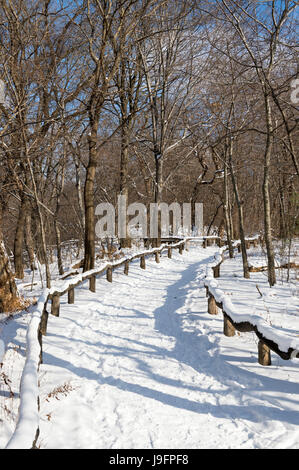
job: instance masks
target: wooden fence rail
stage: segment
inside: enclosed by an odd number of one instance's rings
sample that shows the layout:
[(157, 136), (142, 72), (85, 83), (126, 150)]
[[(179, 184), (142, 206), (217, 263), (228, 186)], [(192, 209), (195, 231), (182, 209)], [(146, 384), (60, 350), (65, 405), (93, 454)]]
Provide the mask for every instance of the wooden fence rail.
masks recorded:
[[(128, 274), (129, 270), (129, 264), (136, 259), (140, 259), (140, 267), (145, 270), (146, 266), (145, 261), (146, 257), (154, 255), (156, 263), (160, 263), (160, 255), (167, 250), (168, 257), (171, 258), (173, 249), (178, 249), (180, 254), (182, 254), (188, 242), (192, 238), (187, 238), (170, 245), (162, 245), (161, 247), (149, 250), (145, 252), (139, 253), (123, 260), (122, 260), (107, 264), (101, 268), (92, 270), (75, 277), (73, 280), (68, 281), (66, 288), (55, 290), (51, 289), (44, 306), (41, 320), (42, 328), (41, 327), (42, 336), (46, 335), (48, 314), (47, 307), (48, 302), (51, 301), (51, 314), (55, 316), (59, 316), (60, 310), (60, 297), (66, 294), (68, 295), (68, 303), (72, 305), (75, 301), (75, 288), (87, 281), (89, 281), (89, 290), (92, 292), (96, 292), (96, 279), (97, 277), (106, 273), (106, 278), (108, 282), (112, 282), (113, 278), (113, 270), (122, 266), (124, 266), (124, 274)], [(42, 349), (42, 342), (39, 343)]]
[[(269, 325), (260, 317), (253, 315), (245, 319), (243, 315), (236, 312), (230, 298), (220, 288), (216, 280), (220, 275), (220, 267), (224, 260), (224, 252), (228, 249), (226, 248), (219, 254), (217, 254), (214, 264), (207, 268), (207, 275), (204, 284), (206, 288), (206, 294), (208, 298), (208, 313), (212, 315), (217, 315), (219, 308), (223, 313), (223, 331), (224, 335), (230, 337), (235, 335), (235, 330), (242, 332), (254, 332), (258, 339), (258, 362), (263, 366), (271, 365), (271, 351), (275, 352), (284, 360), (288, 360), (295, 357), (299, 359), (299, 340), (294, 339), (285, 335), (279, 330), (274, 327)], [(258, 246), (254, 240), (250, 240), (254, 246)], [(209, 269), (212, 270), (213, 275), (209, 274)], [(234, 246), (239, 249), (239, 243)]]

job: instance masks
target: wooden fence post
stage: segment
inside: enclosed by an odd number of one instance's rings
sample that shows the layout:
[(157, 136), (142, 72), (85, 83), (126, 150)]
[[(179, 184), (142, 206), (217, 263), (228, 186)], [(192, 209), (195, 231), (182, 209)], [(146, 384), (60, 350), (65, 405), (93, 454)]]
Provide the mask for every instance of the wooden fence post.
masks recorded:
[(70, 288), (68, 291), (68, 304), (74, 304), (75, 294), (75, 290), (74, 288)]
[(40, 351), (39, 358), (38, 369), (40, 365), (41, 364), (43, 363), (43, 357), (42, 340), (42, 336), (41, 325), (41, 321), (38, 329), (38, 340), (40, 347)]
[(203, 248), (205, 248), (207, 247), (207, 242), (205, 238), (203, 241), (203, 246), (202, 244)]
[(40, 327), (40, 331), (42, 335), (46, 335), (47, 327), (48, 317), (48, 313), (46, 309), (46, 307), (44, 307), (41, 318)]
[(51, 314), (58, 317), (59, 316), (60, 306), (60, 297), (59, 295), (55, 295), (52, 297)]
[(213, 267), (212, 266), (213, 272), (214, 279), (215, 278), (219, 278), (220, 276), (220, 262), (219, 264)]
[(209, 292), (208, 303), (208, 313), (212, 315), (216, 315), (218, 314), (218, 310), (214, 296), (210, 293)]
[(223, 311), (223, 321), (224, 319), (223, 331), (224, 335), (228, 337), (231, 337), (235, 335), (235, 328), (227, 315)]
[(156, 263), (160, 263), (160, 259), (159, 252), (155, 252), (155, 259)]
[(97, 276), (93, 275), (89, 278), (89, 290), (94, 293), (96, 292), (96, 277)]
[(184, 248), (184, 244), (181, 244), (179, 247), (179, 254), (181, 254), (182, 256)]
[(170, 258), (171, 260), (172, 256), (172, 248), (170, 247), (168, 247), (168, 258)]
[(271, 355), (270, 348), (261, 340), (259, 340), (258, 345), (258, 360), (259, 364), (266, 366), (271, 365)]
[(129, 271), (129, 261), (125, 261), (124, 272), (125, 275), (128, 275)]
[(106, 277), (108, 282), (112, 282), (112, 267), (110, 266), (108, 267), (107, 268), (106, 273)]
[(140, 258), (140, 266), (142, 269), (146, 269), (145, 258), (145, 257), (143, 254)]

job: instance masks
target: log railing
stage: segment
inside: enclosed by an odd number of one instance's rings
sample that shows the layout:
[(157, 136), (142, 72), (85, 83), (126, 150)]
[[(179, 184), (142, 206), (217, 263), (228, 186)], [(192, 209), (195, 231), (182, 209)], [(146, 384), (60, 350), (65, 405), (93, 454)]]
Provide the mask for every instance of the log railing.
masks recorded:
[[(294, 358), (299, 358), (299, 339), (290, 337), (279, 329), (272, 326), (265, 322), (265, 320), (256, 315), (246, 315), (238, 313), (230, 298), (220, 287), (218, 282), (215, 278), (220, 277), (220, 267), (224, 259), (225, 249), (216, 254), (215, 261), (211, 265), (207, 266), (206, 276), (204, 282), (208, 299), (208, 313), (212, 315), (218, 314), (218, 309), (222, 310), (223, 314), (223, 331), (224, 335), (230, 337), (235, 335), (235, 330), (242, 332), (254, 332), (258, 339), (258, 362), (262, 365), (271, 365), (271, 350), (279, 355), (282, 359), (287, 360)], [(236, 243), (234, 247), (238, 248), (240, 244)], [(256, 242), (251, 241), (255, 247)]]

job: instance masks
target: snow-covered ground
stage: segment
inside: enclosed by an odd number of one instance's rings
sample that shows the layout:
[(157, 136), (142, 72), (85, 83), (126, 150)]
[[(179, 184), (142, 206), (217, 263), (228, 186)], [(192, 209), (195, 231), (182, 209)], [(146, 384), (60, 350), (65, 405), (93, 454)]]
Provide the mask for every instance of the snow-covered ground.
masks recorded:
[[(272, 352), (272, 366), (264, 367), (257, 363), (257, 339), (253, 333), (239, 334), (231, 338), (224, 337), (222, 314), (213, 317), (207, 313), (207, 301), (202, 283), (207, 262), (211, 262), (215, 247), (205, 249), (195, 246), (180, 256), (176, 250), (171, 260), (164, 254), (159, 265), (153, 259), (146, 259), (146, 271), (140, 269), (138, 260), (130, 265), (129, 277), (123, 274), (123, 267), (113, 272), (113, 283), (108, 283), (104, 277), (97, 280), (97, 293), (90, 293), (86, 285), (76, 289), (75, 305), (68, 305), (66, 297), (61, 298), (60, 318), (49, 316), (48, 333), (44, 340), (44, 362), (40, 368), (40, 448), (112, 448), (117, 449), (156, 448), (182, 449), (215, 448), (299, 448), (299, 359), (284, 361)], [(299, 332), (298, 293), (295, 282), (279, 284), (272, 290), (268, 290), (265, 273), (252, 273), (250, 282), (241, 278), (240, 256), (236, 261), (226, 260), (221, 267), (220, 285), (240, 307), (240, 312), (259, 314), (276, 327), (281, 327), (288, 333), (296, 336)], [(30, 315), (19, 315), (2, 326), (2, 335), (7, 344), (2, 371), (7, 381), (1, 380), (0, 399), (0, 447), (4, 448), (14, 429), (18, 405), (18, 383), (24, 363), (26, 326)], [(252, 265), (257, 252), (252, 248)], [(257, 283), (262, 294), (262, 298), (256, 288)]]

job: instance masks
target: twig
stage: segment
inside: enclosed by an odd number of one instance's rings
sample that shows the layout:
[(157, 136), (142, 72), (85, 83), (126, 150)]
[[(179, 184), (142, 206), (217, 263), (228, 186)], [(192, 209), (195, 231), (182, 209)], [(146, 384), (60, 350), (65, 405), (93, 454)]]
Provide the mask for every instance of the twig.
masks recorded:
[(261, 297), (263, 297), (263, 295), (260, 290), (257, 284), (256, 283), (256, 287)]

